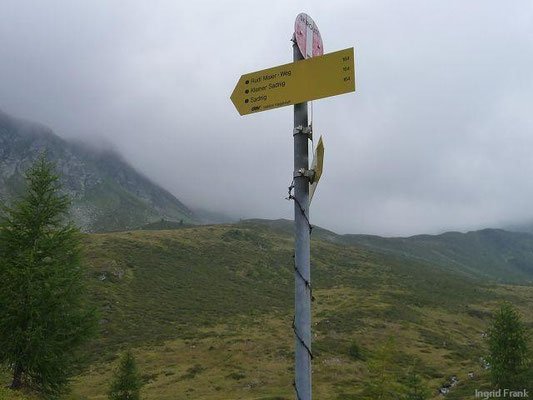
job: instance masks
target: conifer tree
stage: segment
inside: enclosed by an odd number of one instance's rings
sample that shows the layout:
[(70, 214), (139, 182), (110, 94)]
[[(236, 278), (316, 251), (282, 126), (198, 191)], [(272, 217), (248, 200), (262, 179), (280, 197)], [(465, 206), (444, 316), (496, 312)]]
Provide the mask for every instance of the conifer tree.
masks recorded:
[(520, 390), (525, 388), (524, 385), (530, 386), (526, 376), (530, 373), (531, 366), (529, 358), (529, 348), (528, 344), (530, 336), (526, 327), (522, 321), (518, 312), (511, 304), (505, 302), (501, 304), (500, 308), (495, 312), (490, 330), (488, 335), (489, 353), (488, 361), (490, 366), (490, 375), (492, 383), (496, 389), (513, 389)]
[(140, 391), (142, 384), (139, 372), (138, 372), (134, 356), (131, 351), (127, 351), (123, 356), (120, 363), (119, 369), (115, 372), (113, 381), (108, 396), (110, 400), (140, 400)]
[(408, 372), (405, 383), (405, 400), (426, 400), (430, 398), (430, 392), (427, 386), (419, 374), (417, 374), (413, 366)]
[(397, 354), (396, 345), (395, 341), (393, 337), (388, 337), (382, 342), (378, 343), (372, 358), (368, 363), (370, 378), (366, 386), (364, 393), (364, 398), (370, 400), (392, 400), (401, 398), (401, 386), (398, 382), (398, 372), (395, 363), (395, 358)]
[(11, 388), (15, 390), (27, 385), (46, 395), (57, 395), (67, 383), (75, 349), (95, 332), (96, 322), (94, 311), (85, 305), (83, 295), (84, 291), (81, 249), (81, 236), (78, 229), (71, 223), (65, 221), (70, 202), (68, 196), (60, 194), (59, 176), (54, 173), (53, 166), (43, 154), (26, 172), (27, 193), (9, 207), (4, 207), (0, 216), (0, 362), (11, 369), (13, 376)]

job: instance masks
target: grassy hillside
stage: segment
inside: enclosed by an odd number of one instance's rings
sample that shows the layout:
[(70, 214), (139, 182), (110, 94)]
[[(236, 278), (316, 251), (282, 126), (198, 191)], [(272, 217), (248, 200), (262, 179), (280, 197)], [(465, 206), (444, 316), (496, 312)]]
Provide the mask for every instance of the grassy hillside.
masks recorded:
[[(316, 227), (313, 233), (314, 237), (330, 242), (363, 248), (431, 265), (435, 267), (478, 279), (508, 283), (533, 284), (533, 234), (507, 231), (499, 229), (487, 229), (465, 233), (455, 232), (449, 232), (438, 235), (418, 235), (410, 237), (389, 238), (370, 235), (355, 234), (339, 235), (330, 231)], [(251, 220), (243, 222), (244, 226), (248, 224), (262, 226), (273, 231), (292, 232), (292, 222), (287, 220)]]
[(451, 232), (439, 235), (419, 235), (406, 238), (383, 238), (365, 235), (347, 235), (343, 237), (344, 242), (364, 247), (377, 249), (395, 254), (418, 258), (423, 261), (432, 263), (444, 268), (479, 278), (507, 282), (533, 283), (533, 234), (512, 232), (496, 229), (486, 229), (478, 231), (465, 233)]
[[(240, 224), (87, 235), (87, 257), (91, 295), (101, 312), (101, 335), (86, 348), (87, 363), (73, 382), (70, 399), (104, 399), (111, 374), (121, 350), (132, 348), (137, 357), (145, 384), (143, 391), (144, 399), (292, 399), (293, 354), (292, 313), (293, 296), (292, 233), (274, 224), (253, 221)], [(408, 368), (413, 367), (422, 375), (433, 394), (455, 374), (461, 382), (447, 398), (473, 399), (474, 389), (484, 387), (487, 378), (479, 360), (485, 353), (483, 333), (498, 302), (505, 299), (518, 306), (529, 324), (533, 326), (533, 289), (528, 286), (499, 285), (457, 274), (409, 257), (375, 251), (326, 239), (328, 232), (317, 230), (312, 245), (312, 269), (315, 301), (313, 307), (314, 392), (317, 399), (361, 399), (373, 377), (372, 365), (379, 356), (379, 348), (392, 336), (395, 341), (389, 352), (393, 361), (391, 369), (400, 390)], [(354, 357), (354, 344), (360, 349)]]

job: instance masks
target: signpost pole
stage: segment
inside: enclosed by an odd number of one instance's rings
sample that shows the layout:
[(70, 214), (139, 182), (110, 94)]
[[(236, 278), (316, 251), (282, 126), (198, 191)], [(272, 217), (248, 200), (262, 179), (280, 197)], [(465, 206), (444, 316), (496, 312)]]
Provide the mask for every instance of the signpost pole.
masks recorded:
[[(309, 138), (307, 102), (294, 104), (294, 207), (295, 229), (295, 310), (294, 324), (295, 338), (295, 380), (296, 400), (311, 400), (311, 310), (310, 263), (310, 236), (309, 213), (309, 179), (306, 173), (309, 167), (308, 152), (308, 142)], [(293, 48), (293, 56), (295, 62), (304, 59), (294, 39)]]
[(293, 323), (295, 338), (295, 374), (294, 385), (296, 392), (296, 400), (312, 400), (311, 347), (311, 303), (312, 299), (310, 271), (310, 239), (311, 227), (309, 217), (310, 189), (311, 184), (311, 199), (321, 175), (324, 149), (321, 139), (316, 150), (316, 161), (312, 164), (313, 171), (309, 170), (308, 142), (312, 134), (309, 124), (307, 102), (318, 99), (355, 91), (354, 49), (350, 48), (324, 55), (322, 40), (316, 24), (306, 13), (300, 13), (296, 18), (293, 40), (293, 63), (286, 64), (242, 75), (236, 85), (230, 98), (240, 115), (256, 113), (294, 104), (294, 161), (293, 184), (290, 189), (289, 198), (294, 200), (295, 244), (294, 262), (295, 274), (295, 311)]

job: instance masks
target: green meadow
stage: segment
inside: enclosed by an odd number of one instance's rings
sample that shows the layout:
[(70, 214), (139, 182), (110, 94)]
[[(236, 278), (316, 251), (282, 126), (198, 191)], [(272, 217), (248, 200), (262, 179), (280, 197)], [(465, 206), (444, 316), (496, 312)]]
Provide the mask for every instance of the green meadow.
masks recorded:
[[(293, 346), (292, 317), (294, 274), (293, 267), (293, 237), (287, 222), (247, 221), (237, 224), (192, 227), (178, 224), (167, 230), (150, 229), (86, 235), (87, 281), (91, 300), (100, 312), (100, 334), (80, 353), (80, 363), (65, 399), (105, 399), (111, 378), (122, 351), (130, 348), (135, 354), (144, 384), (141, 394), (146, 399), (241, 399), (272, 400), (293, 399)], [(375, 365), (386, 356), (388, 378), (400, 395), (406, 386), (408, 371), (416, 370), (436, 399), (440, 387), (456, 376), (459, 382), (445, 398), (454, 399), (474, 398), (474, 389), (488, 388), (487, 374), (482, 362), (487, 350), (483, 336), (490, 322), (492, 312), (503, 299), (517, 306), (528, 325), (533, 325), (533, 288), (526, 285), (513, 285), (480, 278), (479, 274), (464, 274), (432, 260), (339, 239), (318, 228), (312, 238), (313, 322), (313, 382), (315, 399), (364, 399), (368, 386), (376, 380)], [(35, 400), (31, 395), (14, 394), (5, 388), (9, 382), (8, 372), (3, 371), (0, 399)], [(496, 266), (491, 265), (490, 273), (494, 275)]]

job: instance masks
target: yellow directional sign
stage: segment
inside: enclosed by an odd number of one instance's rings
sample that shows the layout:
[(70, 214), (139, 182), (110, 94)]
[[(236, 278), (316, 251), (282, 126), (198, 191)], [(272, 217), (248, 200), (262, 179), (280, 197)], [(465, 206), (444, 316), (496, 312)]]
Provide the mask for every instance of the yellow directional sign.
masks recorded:
[(312, 163), (311, 169), (314, 170), (313, 180), (310, 182), (309, 193), (309, 202), (310, 204), (312, 199), (318, 183), (322, 174), (323, 169), (324, 149), (323, 141), (321, 136), (317, 145)]
[(232, 100), (240, 115), (244, 115), (336, 95), (355, 91), (354, 48), (343, 50), (251, 73), (241, 76), (231, 96)]

